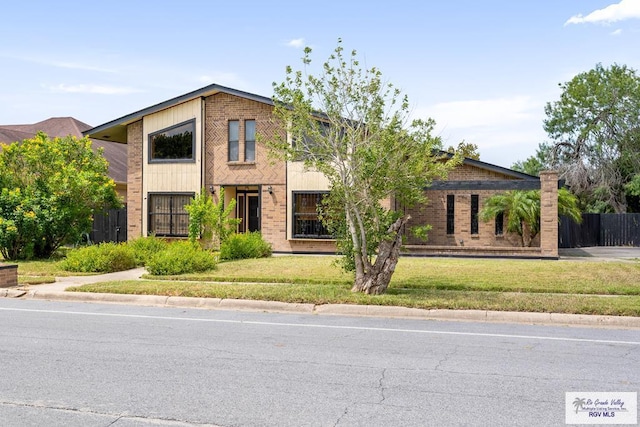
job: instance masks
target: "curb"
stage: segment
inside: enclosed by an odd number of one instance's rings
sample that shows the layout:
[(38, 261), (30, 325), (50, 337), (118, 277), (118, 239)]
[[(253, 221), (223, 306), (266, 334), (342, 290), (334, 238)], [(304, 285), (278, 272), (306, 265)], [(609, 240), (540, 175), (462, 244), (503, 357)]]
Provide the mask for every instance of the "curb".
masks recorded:
[(473, 321), (503, 323), (517, 323), (564, 326), (580, 326), (614, 328), (640, 329), (640, 317), (591, 315), (555, 313), (513, 312), (505, 311), (471, 310), (425, 309), (390, 306), (340, 304), (325, 304), (321, 305), (272, 301), (166, 296), (52, 291), (35, 290), (27, 291), (15, 289), (5, 289), (0, 291), (0, 297), (42, 300), (67, 301), (99, 303), (131, 304), (148, 306), (249, 311), (327, 315), (356, 316), (452, 321)]

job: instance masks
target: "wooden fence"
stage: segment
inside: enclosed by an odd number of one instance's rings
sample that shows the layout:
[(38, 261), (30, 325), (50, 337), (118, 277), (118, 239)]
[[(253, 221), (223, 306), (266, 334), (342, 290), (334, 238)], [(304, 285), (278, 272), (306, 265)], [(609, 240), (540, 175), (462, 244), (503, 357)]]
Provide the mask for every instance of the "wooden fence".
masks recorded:
[(598, 246), (640, 246), (640, 213), (630, 213), (626, 214), (582, 214), (583, 221), (579, 225), (569, 218), (565, 217), (560, 217), (559, 232), (559, 247), (564, 248)]
[(89, 237), (91, 243), (114, 242), (122, 242), (127, 241), (127, 214), (126, 207), (122, 209), (115, 209), (109, 210), (102, 214), (94, 215), (93, 229)]

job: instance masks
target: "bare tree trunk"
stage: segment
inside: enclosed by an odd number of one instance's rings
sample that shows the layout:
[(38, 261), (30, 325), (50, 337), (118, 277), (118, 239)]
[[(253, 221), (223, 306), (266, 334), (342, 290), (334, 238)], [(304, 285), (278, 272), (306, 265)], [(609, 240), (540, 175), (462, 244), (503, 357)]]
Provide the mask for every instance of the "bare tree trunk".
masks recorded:
[(375, 263), (362, 275), (357, 275), (351, 292), (359, 292), (376, 295), (385, 293), (396, 267), (398, 260), (402, 243), (402, 236), (400, 232), (402, 228), (411, 217), (408, 215), (398, 219), (395, 223), (391, 225), (387, 231), (391, 238), (382, 241), (379, 247)]

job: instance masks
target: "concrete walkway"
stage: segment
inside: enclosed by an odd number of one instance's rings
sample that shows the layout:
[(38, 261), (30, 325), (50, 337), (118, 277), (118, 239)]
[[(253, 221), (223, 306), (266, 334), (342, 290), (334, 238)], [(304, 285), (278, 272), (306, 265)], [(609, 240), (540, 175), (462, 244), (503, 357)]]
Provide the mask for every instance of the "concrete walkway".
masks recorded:
[[(17, 288), (0, 289), (0, 297), (10, 297), (14, 298), (142, 305), (210, 309), (245, 310), (267, 312), (289, 312), (324, 315), (370, 316), (397, 318), (409, 318), (429, 320), (455, 320), (578, 326), (640, 329), (640, 317), (582, 315), (550, 313), (506, 312), (502, 311), (472, 310), (420, 309), (402, 307), (337, 304), (324, 304), (320, 305), (248, 300), (209, 298), (174, 297), (151, 295), (110, 294), (81, 292), (64, 292), (68, 287), (108, 281), (131, 280), (140, 279), (145, 272), (144, 267), (125, 271), (98, 275), (61, 277), (57, 279), (55, 283), (23, 286)], [(640, 258), (640, 248), (626, 248), (588, 248), (561, 250), (560, 254), (561, 260), (582, 260), (589, 261), (604, 260), (622, 262), (638, 262)]]
[(559, 254), (561, 259), (581, 259), (595, 261), (613, 261), (628, 260), (640, 261), (640, 247), (631, 247), (626, 246), (622, 247), (596, 247), (574, 248), (563, 248), (559, 249)]
[(39, 291), (45, 291), (49, 292), (54, 291), (63, 292), (69, 287), (102, 282), (113, 281), (135, 280), (140, 279), (145, 272), (145, 268), (139, 268), (123, 271), (111, 273), (95, 275), (78, 276), (58, 277), (56, 278), (56, 282), (52, 283), (33, 285), (28, 286), (28, 290)]

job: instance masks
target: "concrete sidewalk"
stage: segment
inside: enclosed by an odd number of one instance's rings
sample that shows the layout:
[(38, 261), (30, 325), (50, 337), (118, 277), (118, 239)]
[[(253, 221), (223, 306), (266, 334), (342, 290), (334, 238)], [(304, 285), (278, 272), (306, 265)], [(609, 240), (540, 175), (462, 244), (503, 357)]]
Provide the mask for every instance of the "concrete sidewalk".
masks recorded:
[(29, 291), (44, 291), (49, 292), (54, 291), (63, 292), (69, 287), (102, 282), (113, 281), (136, 280), (141, 278), (146, 271), (143, 267), (139, 268), (111, 273), (95, 275), (78, 276), (58, 277), (56, 278), (56, 282), (52, 283), (33, 285), (28, 286)]

